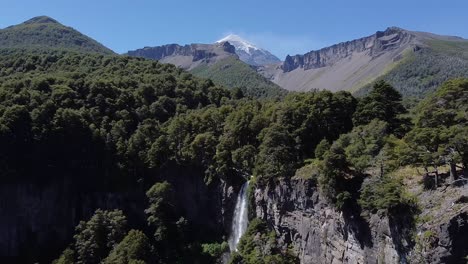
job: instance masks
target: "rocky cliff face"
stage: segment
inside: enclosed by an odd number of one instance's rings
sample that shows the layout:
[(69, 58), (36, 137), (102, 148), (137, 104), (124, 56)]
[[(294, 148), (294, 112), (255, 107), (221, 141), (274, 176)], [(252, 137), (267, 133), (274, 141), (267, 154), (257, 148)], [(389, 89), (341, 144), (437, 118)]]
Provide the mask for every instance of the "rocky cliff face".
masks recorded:
[(258, 47), (237, 35), (231, 34), (215, 43), (219, 43), (228, 42), (235, 47), (235, 51), (236, 53), (242, 61), (250, 65), (257, 66), (280, 63), (279, 59), (268, 51), (264, 49)]
[(158, 60), (167, 63), (171, 63), (186, 70), (192, 69), (201, 64), (199, 63), (206, 63), (208, 64), (216, 62), (227, 57), (233, 56), (237, 57), (235, 51), (235, 47), (227, 42), (222, 43), (208, 44), (192, 44), (183, 46), (176, 44), (172, 44), (154, 47), (147, 47), (128, 52), (128, 56), (135, 56)]
[(206, 58), (210, 58), (216, 56), (215, 49), (219, 49), (223, 51), (228, 53), (235, 54), (235, 48), (227, 42), (211, 45), (207, 44), (192, 44), (183, 46), (176, 44), (170, 44), (161, 46), (153, 47), (147, 47), (140, 49), (128, 52), (128, 55), (133, 56), (137, 56), (155, 59), (160, 60), (166, 57), (179, 55), (182, 56), (194, 56), (193, 61), (197, 61)]
[(266, 51), (262, 50), (252, 50), (248, 53), (242, 50), (236, 50), (236, 54), (238, 55), (240, 59), (250, 65), (257, 66), (272, 64), (276, 64), (277, 63), (281, 61), (277, 58), (277, 57)]
[(132, 192), (119, 193), (101, 192), (92, 192), (80, 191), (81, 186), (77, 184), (70, 178), (66, 177), (42, 184), (37, 184), (30, 182), (18, 182), (0, 185), (0, 232), (0, 256), (8, 263), (26, 263), (35, 260), (49, 261), (56, 257), (57, 252), (61, 252), (71, 240), (74, 229), (80, 220), (88, 219), (97, 208), (110, 209), (122, 209), (129, 217), (129, 221), (139, 224), (137, 219), (142, 217), (145, 202), (143, 195)]
[[(267, 221), (276, 231), (279, 244), (284, 247), (292, 246), (303, 263), (465, 263), (468, 250), (468, 186), (441, 188), (435, 191), (422, 191), (419, 197), (421, 213), (418, 217), (424, 220), (413, 226), (408, 215), (401, 214), (391, 217), (380, 214), (372, 214), (363, 219), (359, 208), (352, 206), (340, 212), (321, 197), (315, 183), (311, 180), (293, 178), (253, 189), (251, 214)], [(79, 221), (90, 217), (97, 208), (124, 210), (132, 227), (146, 227), (143, 210), (147, 207), (144, 192), (148, 186), (136, 186), (125, 192), (83, 191), (71, 178), (65, 178), (42, 184), (20, 182), (0, 185), (0, 263), (29, 262), (35, 260), (50, 261), (71, 242), (74, 228)], [(174, 167), (158, 175), (158, 180), (167, 180), (173, 185), (178, 197), (178, 206), (187, 219), (203, 232), (219, 237), (229, 233), (236, 199), (241, 183), (219, 180), (207, 186), (197, 170)]]
[(373, 216), (368, 223), (359, 216), (358, 212), (351, 212), (345, 213), (339, 212), (322, 200), (316, 188), (312, 182), (305, 180), (293, 180), (289, 181), (283, 181), (273, 187), (255, 191), (256, 215), (273, 225), (280, 237), (280, 243), (293, 245), (302, 263), (382, 263), (393, 263), (406, 262), (406, 255), (398, 251), (395, 241), (399, 244), (408, 244), (403, 237), (398, 237), (398, 232), (392, 232), (392, 228), (389, 224), (389, 219)]
[[(31, 263), (36, 260), (45, 263), (50, 263), (71, 242), (75, 227), (81, 220), (88, 220), (93, 214), (96, 209), (120, 209), (126, 215), (131, 228), (145, 229), (147, 225), (144, 210), (147, 206), (147, 200), (144, 193), (150, 186), (133, 186), (124, 191), (112, 191), (86, 190), (72, 178), (66, 177), (39, 184), (32, 182), (18, 182), (0, 185), (0, 263)], [(229, 232), (239, 184), (229, 184), (221, 180), (214, 182), (208, 187), (203, 181), (203, 177), (195, 170), (176, 167), (159, 174), (157, 181), (166, 180), (171, 183), (177, 194), (177, 207), (190, 223), (196, 226), (200, 232), (204, 232), (217, 238)]]
[[(311, 180), (294, 179), (289, 181), (284, 179), (277, 184), (260, 189), (255, 189), (254, 198), (255, 216), (266, 220), (275, 230), (279, 238), (279, 243), (285, 246), (292, 245), (302, 263), (463, 263), (464, 254), (468, 254), (468, 239), (466, 235), (468, 228), (467, 216), (468, 208), (464, 209), (436, 224), (433, 233), (433, 246), (428, 242), (418, 238), (424, 236), (420, 226), (414, 231), (409, 224), (408, 216), (400, 215), (393, 217), (388, 217), (376, 214), (363, 219), (356, 208), (339, 212), (322, 199), (315, 185)], [(413, 240), (413, 232), (418, 232), (416, 243)]]
[(259, 67), (259, 72), (280, 86), (288, 90), (308, 91), (315, 89), (323, 89), (335, 91), (344, 90), (355, 91), (401, 66), (412, 54), (417, 55), (423, 51), (430, 50), (430, 44), (432, 40), (454, 42), (453, 38), (426, 33), (410, 31), (394, 27), (390, 27), (384, 31), (379, 31), (372, 35), (358, 39), (341, 43), (318, 50), (312, 51), (302, 55), (287, 56), (282, 64)]
[(377, 31), (374, 35), (351, 41), (341, 43), (322, 49), (316, 51), (312, 51), (303, 55), (287, 56), (282, 66), (283, 72), (290, 72), (297, 68), (302, 68), (305, 70), (320, 68), (332, 65), (345, 58), (349, 57), (355, 53), (367, 52), (372, 57), (377, 57), (385, 52), (396, 49), (411, 43), (415, 36), (404, 30), (393, 27), (383, 31)]
[(434, 191), (430, 191), (422, 192), (418, 198), (421, 211), (419, 218), (423, 220), (417, 226), (415, 233), (416, 244), (414, 248), (414, 263), (460, 263), (467, 264), (468, 258), (468, 184), (456, 187), (441, 187)]

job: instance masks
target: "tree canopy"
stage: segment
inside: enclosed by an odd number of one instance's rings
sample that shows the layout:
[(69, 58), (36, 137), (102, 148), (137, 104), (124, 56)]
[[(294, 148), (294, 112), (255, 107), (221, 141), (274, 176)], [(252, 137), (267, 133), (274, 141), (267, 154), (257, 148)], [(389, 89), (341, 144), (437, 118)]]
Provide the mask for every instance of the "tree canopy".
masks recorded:
[(402, 95), (390, 85), (383, 81), (378, 81), (373, 87), (369, 94), (360, 100), (353, 118), (354, 126), (369, 124), (374, 118), (388, 123), (391, 132), (401, 136), (406, 132), (409, 120), (402, 117), (407, 111), (402, 104)]

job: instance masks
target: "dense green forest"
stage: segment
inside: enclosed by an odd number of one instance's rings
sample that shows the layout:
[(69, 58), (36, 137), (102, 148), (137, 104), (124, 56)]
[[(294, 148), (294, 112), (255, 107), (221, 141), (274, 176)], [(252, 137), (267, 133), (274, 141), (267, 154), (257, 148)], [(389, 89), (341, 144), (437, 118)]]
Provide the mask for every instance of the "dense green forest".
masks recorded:
[[(153, 175), (175, 166), (191, 166), (205, 170), (204, 181), (208, 184), (216, 179), (240, 178), (244, 175), (255, 173), (259, 179), (268, 181), (280, 176), (292, 174), (304, 159), (312, 156), (316, 145), (324, 138), (331, 141), (352, 128), (351, 117), (357, 102), (348, 92), (322, 92), (289, 94), (283, 101), (269, 101), (261, 102), (244, 98), (240, 90), (229, 91), (214, 85), (211, 81), (199, 79), (173, 66), (137, 58), (83, 54), (61, 51), (2, 50), (1, 54), (0, 93), (0, 133), (2, 182), (12, 182), (23, 179), (45, 182), (58, 177), (71, 176), (81, 183), (82, 188), (119, 190), (132, 187), (142, 180), (154, 181)], [(175, 263), (174, 258), (189, 255), (194, 258), (198, 242), (187, 234), (178, 245), (196, 243), (188, 249), (167, 247), (161, 251), (178, 250), (177, 254), (169, 252), (159, 258), (162, 263)], [(167, 232), (176, 232), (184, 222), (176, 209), (166, 214), (173, 216), (153, 221), (167, 223)], [(157, 249), (157, 237), (167, 238), (162, 230), (148, 236)], [(77, 261), (83, 258), (78, 247), (79, 241), (75, 241), (71, 250)], [(106, 225), (105, 218), (116, 215), (105, 212), (97, 226)], [(161, 206), (156, 196), (154, 204), (157, 209)], [(110, 248), (106, 242), (105, 253)]]
[[(380, 211), (389, 214), (404, 210), (410, 213), (417, 213), (417, 201), (405, 192), (401, 179), (392, 174), (403, 166), (415, 166), (436, 169), (435, 183), (439, 185), (437, 167), (447, 164), (451, 169), (451, 176), (454, 181), (461, 169), (466, 171), (468, 162), (467, 145), (468, 80), (461, 79), (448, 82), (420, 103), (412, 117), (402, 104), (402, 96), (386, 82), (378, 82), (364, 98), (357, 99), (347, 92), (316, 91), (305, 93), (290, 93), (281, 99), (255, 100), (245, 97), (241, 89), (228, 90), (170, 65), (133, 57), (79, 53), (67, 51), (9, 49), (0, 51), (0, 181), (6, 183), (29, 179), (42, 183), (68, 175), (81, 183), (80, 188), (123, 190), (144, 183), (148, 206), (145, 212), (147, 227), (139, 229), (130, 225), (122, 211), (97, 211), (78, 225), (73, 239), (61, 255), (57, 252), (57, 263), (212, 263), (229, 249), (222, 238), (215, 239), (194, 233), (192, 224), (176, 206), (174, 188), (167, 182), (158, 180), (158, 175), (179, 165), (204, 170), (203, 180), (207, 186), (219, 180), (240, 180), (253, 174), (253, 187), (267, 186), (282, 178), (305, 177), (314, 180), (323, 195), (341, 211), (356, 205), (369, 213)], [(230, 263), (293, 263), (297, 261), (291, 251), (276, 247), (274, 233), (262, 220), (253, 220)]]

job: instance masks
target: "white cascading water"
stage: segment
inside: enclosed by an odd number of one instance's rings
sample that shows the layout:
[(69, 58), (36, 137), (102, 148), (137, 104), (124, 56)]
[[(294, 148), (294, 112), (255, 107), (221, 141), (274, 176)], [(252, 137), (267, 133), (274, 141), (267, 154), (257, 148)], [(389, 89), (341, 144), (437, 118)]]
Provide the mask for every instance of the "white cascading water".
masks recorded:
[(231, 252), (237, 251), (237, 246), (242, 236), (245, 232), (247, 228), (248, 224), (248, 212), (247, 195), (247, 191), (249, 182), (247, 181), (241, 188), (237, 198), (232, 224), (230, 237), (228, 242)]

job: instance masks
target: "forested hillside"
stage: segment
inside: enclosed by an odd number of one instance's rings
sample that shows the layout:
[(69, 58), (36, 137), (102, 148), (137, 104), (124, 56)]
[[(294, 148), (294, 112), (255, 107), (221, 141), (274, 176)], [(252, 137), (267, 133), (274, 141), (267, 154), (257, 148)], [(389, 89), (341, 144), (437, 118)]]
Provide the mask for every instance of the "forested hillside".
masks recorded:
[[(216, 86), (212, 82), (199, 79), (173, 66), (137, 58), (81, 54), (55, 51), (33, 52), (22, 50), (3, 50), (1, 54), (0, 93), (0, 136), (2, 168), (1, 182), (34, 181), (45, 182), (69, 175), (84, 188), (94, 190), (125, 190), (142, 181), (148, 184), (157, 180), (157, 175), (176, 166), (190, 166), (194, 168), (203, 168), (205, 172), (204, 180), (206, 184), (219, 179), (237, 179), (253, 173), (272, 179), (276, 176), (292, 174), (304, 158), (312, 157), (315, 146), (324, 138), (331, 141), (352, 128), (351, 117), (357, 102), (349, 93), (343, 92), (335, 94), (328, 92), (301, 94), (291, 94), (282, 102), (274, 101), (260, 102), (243, 99), (240, 90), (232, 92)], [(184, 255), (168, 253), (161, 261)], [(174, 209), (173, 214), (183, 217), (183, 212)], [(176, 225), (177, 219), (167, 225)]]
[[(401, 102), (401, 95), (386, 83), (379, 82), (368, 96), (358, 101), (347, 92), (332, 93), (327, 91), (289, 94), (283, 101), (268, 100), (261, 102), (244, 98), (240, 90), (229, 91), (206, 80), (199, 79), (173, 66), (132, 57), (83, 54), (61, 51), (2, 50), (0, 68), (0, 136), (1, 182), (33, 181), (43, 183), (65, 176), (72, 176), (81, 187), (96, 190), (127, 190), (143, 184), (149, 188), (146, 194), (149, 203), (146, 211), (148, 227), (128, 225), (122, 211), (97, 211), (93, 218), (77, 227), (74, 239), (57, 263), (97, 263), (102, 260), (112, 263), (122, 263), (129, 258), (161, 263), (186, 262), (187, 258), (199, 263), (212, 262), (227, 250), (222, 238), (191, 233), (194, 228), (178, 206), (177, 196), (170, 183), (157, 181), (175, 167), (202, 168), (205, 185), (220, 181), (236, 181), (253, 174), (253, 188), (260, 188), (296, 174), (315, 179), (324, 196), (339, 209), (359, 206), (364, 210), (387, 210), (390, 215), (398, 207), (414, 213), (415, 201), (405, 195), (403, 183), (390, 174), (405, 164), (417, 166), (440, 166), (446, 163), (453, 167), (452, 178), (457, 179), (456, 164), (466, 169), (466, 130), (467, 80), (459, 80), (448, 83), (421, 104), (413, 127)], [(245, 240), (238, 255), (233, 256), (233, 263), (252, 263), (261, 249)], [(263, 223), (255, 221), (255, 227), (251, 227), (250, 237), (258, 232), (275, 237)], [(276, 249), (277, 261), (294, 261), (294, 254)], [(361, 189), (362, 181), (370, 177), (372, 182)], [(108, 232), (105, 241), (100, 240), (98, 232)]]
[(44, 16), (39, 16), (31, 19), (20, 24), (8, 27), (0, 30), (0, 48), (17, 48), (40, 49), (45, 48), (49, 49), (53, 48), (58, 49), (63, 49), (84, 52), (107, 54), (113, 54), (114, 52), (96, 41), (70, 27), (66, 27), (50, 17)]

